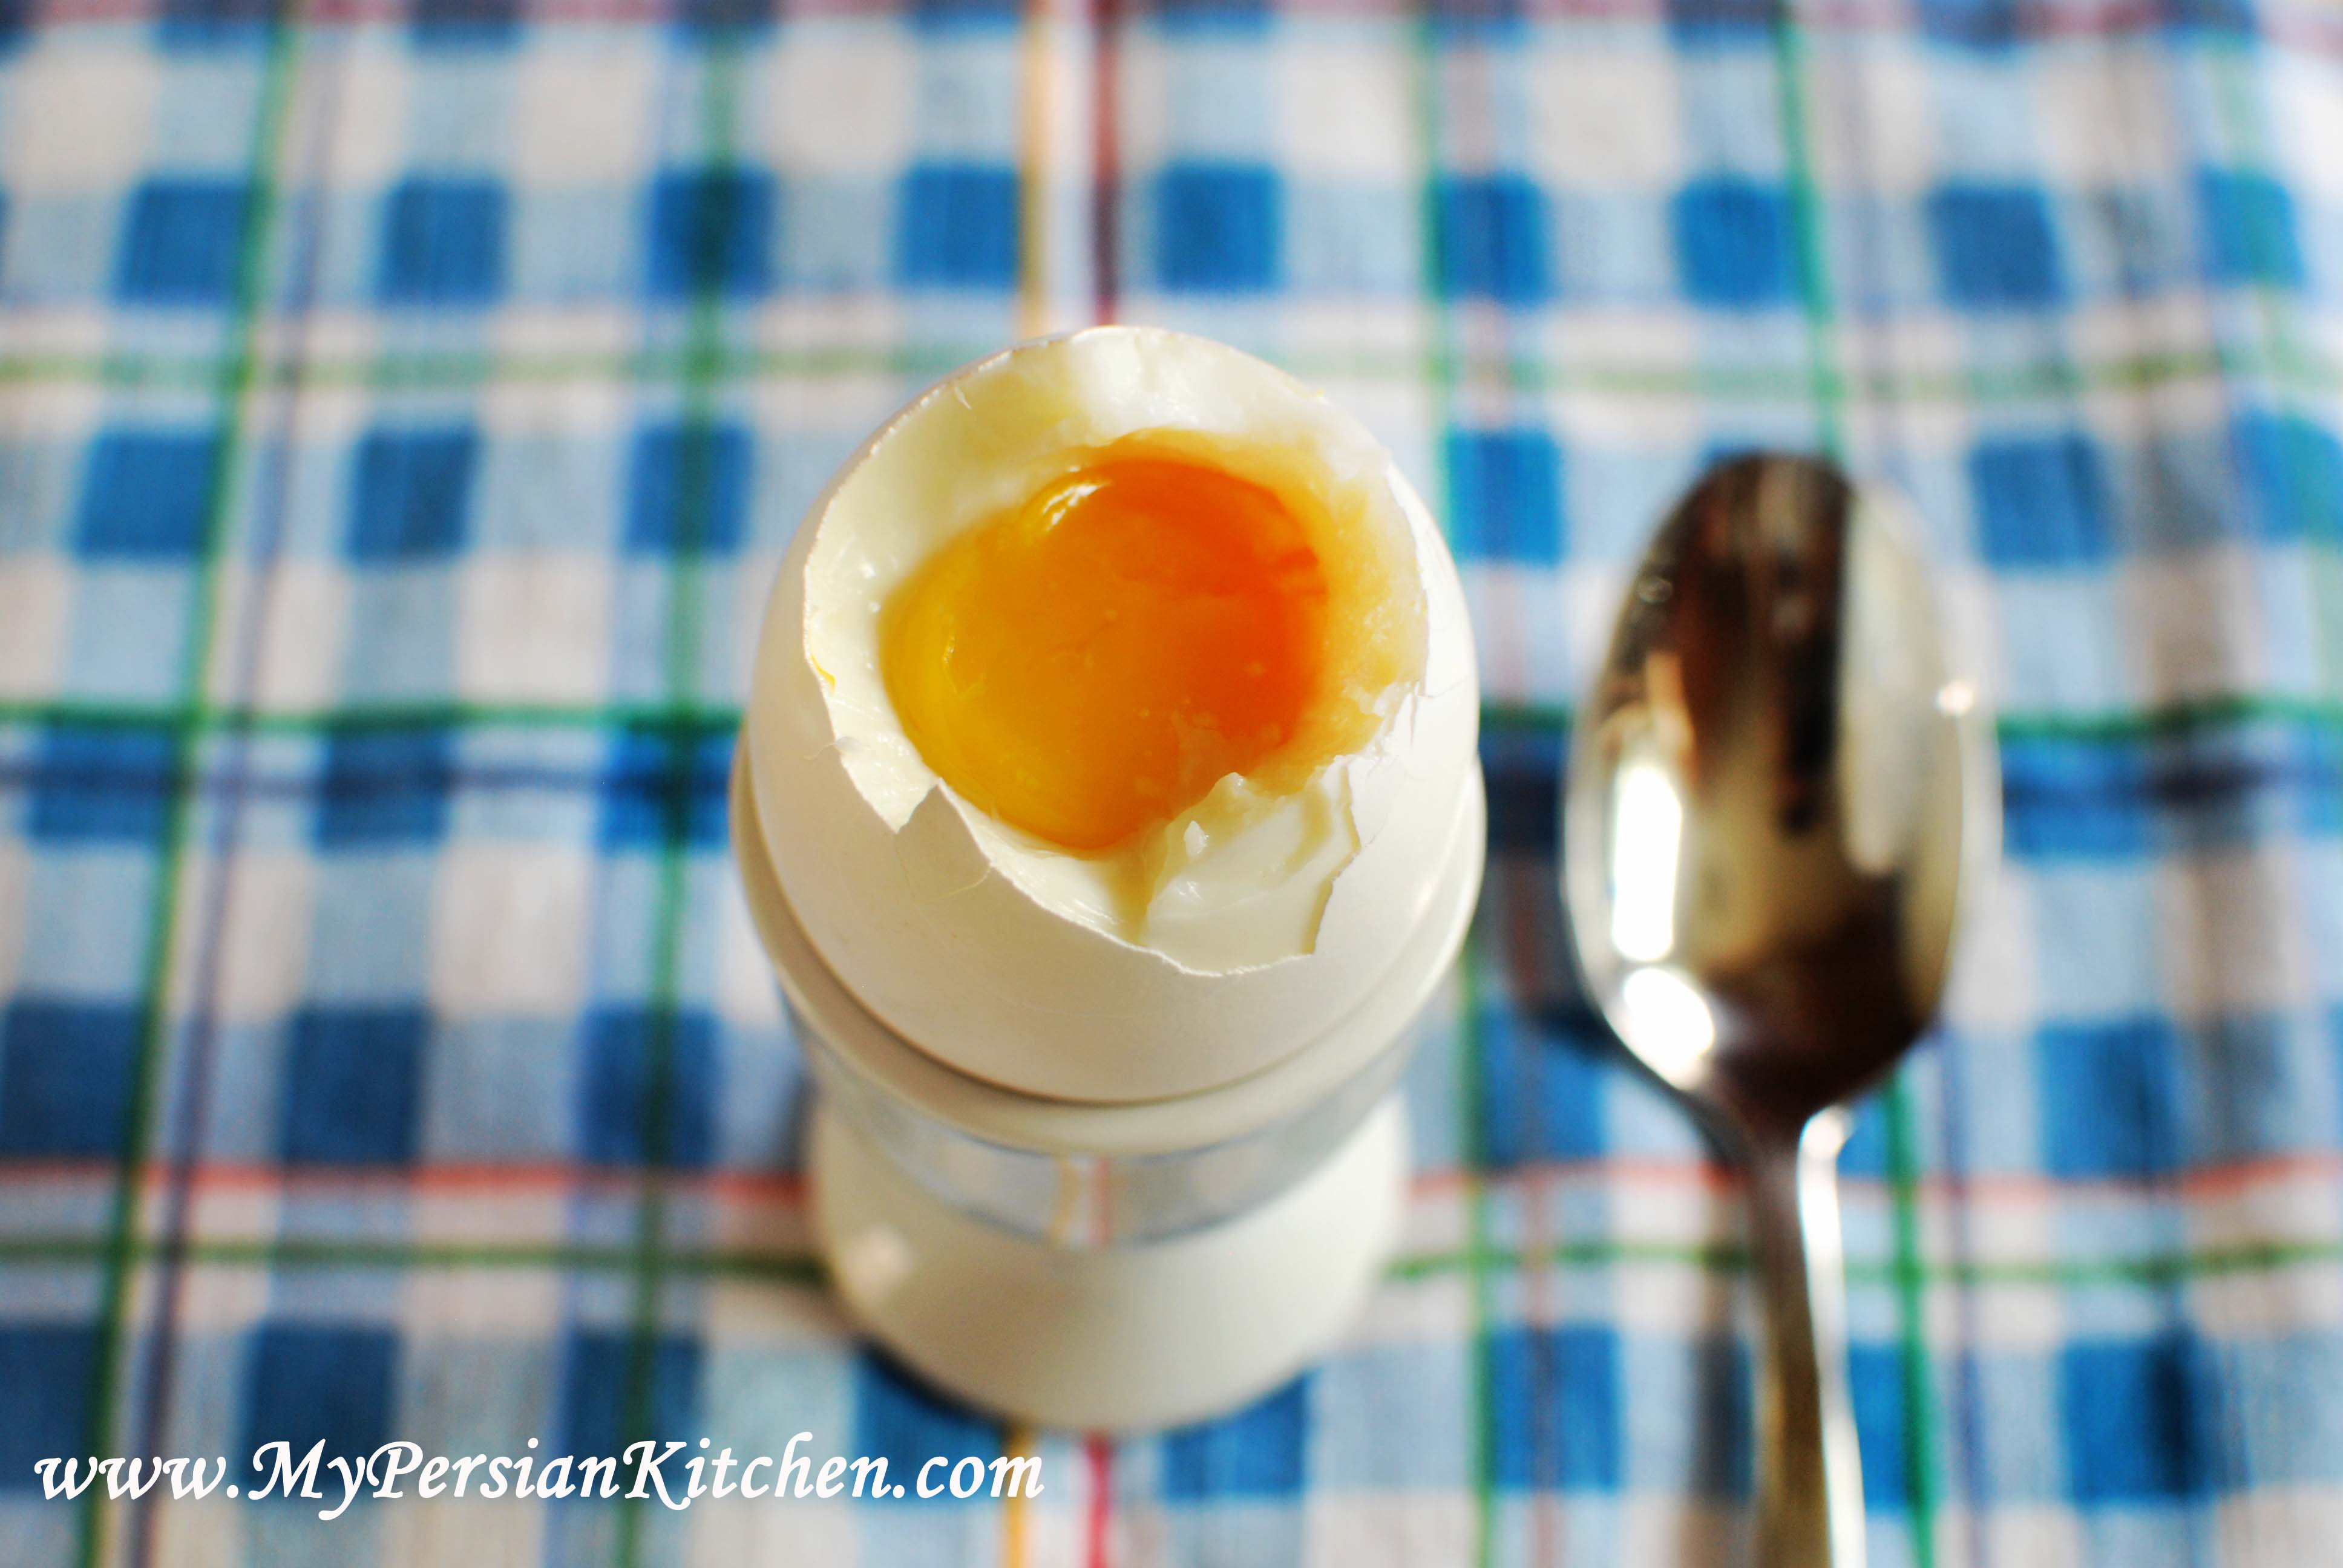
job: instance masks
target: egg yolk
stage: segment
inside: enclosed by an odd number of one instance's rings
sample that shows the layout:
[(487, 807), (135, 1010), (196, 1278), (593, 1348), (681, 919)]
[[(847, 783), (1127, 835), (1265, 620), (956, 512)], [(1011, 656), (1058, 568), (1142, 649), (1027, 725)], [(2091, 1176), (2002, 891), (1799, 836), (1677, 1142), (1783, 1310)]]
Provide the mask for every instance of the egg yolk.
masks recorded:
[(1025, 502), (952, 539), (900, 588), (883, 612), (881, 664), (900, 721), (930, 768), (980, 809), (1071, 850), (1103, 850), (1193, 806), (1226, 774), (1246, 772), (1293, 737), (1319, 689), (1325, 657), (1328, 582), (1303, 524), (1273, 490), (1182, 457), (1107, 455), (1050, 483)]

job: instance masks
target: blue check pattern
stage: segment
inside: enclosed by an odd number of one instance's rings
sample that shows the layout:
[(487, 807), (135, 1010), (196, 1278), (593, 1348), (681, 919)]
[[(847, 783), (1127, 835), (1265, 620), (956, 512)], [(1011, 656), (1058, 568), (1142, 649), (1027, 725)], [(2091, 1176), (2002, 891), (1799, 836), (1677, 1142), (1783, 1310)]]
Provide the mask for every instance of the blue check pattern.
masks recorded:
[[(639, 1562), (1517, 1564), (1729, 1561), (1746, 1544), (1751, 1368), (1737, 1198), (1680, 1113), (1609, 1044), (1564, 964), (1553, 819), (1569, 710), (1646, 530), (1707, 460), (1755, 444), (1827, 448), (1909, 497), (2000, 723), (2009, 855), (1936, 1037), (1861, 1115), (1846, 1160), (1855, 1387), (1875, 1563), (2278, 1568), (2335, 1560), (2343, 1531), (2343, 25), (2315, 0), (0, 0), (0, 1563)], [(821, 1288), (795, 1172), (803, 1075), (728, 869), (723, 791), (761, 597), (804, 507), (875, 421), (938, 372), (1021, 335), (1107, 316), (1186, 326), (1284, 362), (1366, 418), (1438, 505), (1463, 568), (1482, 653), (1493, 858), (1475, 933), (1408, 1079), (1422, 1170), (1401, 1258), (1347, 1342), (1309, 1375), (1228, 1420), (1138, 1442), (1014, 1431), (940, 1403), (852, 1342)], [(41, 1498), (32, 1465), (51, 1454), (243, 1454), (274, 1438), (357, 1454), (397, 1436), (447, 1453), (610, 1452), (648, 1433), (778, 1453), (797, 1431), (844, 1455), (1042, 1454), (1047, 1492), (1028, 1503), (362, 1503), (332, 1525), (272, 1503)]]

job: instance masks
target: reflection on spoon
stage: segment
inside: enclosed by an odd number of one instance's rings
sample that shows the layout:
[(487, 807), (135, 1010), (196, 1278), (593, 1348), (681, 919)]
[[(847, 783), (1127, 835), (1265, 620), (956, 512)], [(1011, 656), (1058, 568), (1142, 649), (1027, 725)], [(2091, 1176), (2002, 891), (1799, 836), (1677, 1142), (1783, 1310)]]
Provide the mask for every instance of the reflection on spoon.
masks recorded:
[(1835, 1161), (1849, 1124), (1841, 1105), (1881, 1077), (1923, 1030), (1942, 993), (1960, 902), (1998, 851), (1998, 798), (1989, 728), (1975, 689), (1951, 675), (1926, 574), (1879, 498), (1856, 492), (1834, 468), (1805, 457), (1755, 455), (1719, 466), (1688, 495), (1649, 546), (1577, 726), (1564, 806), (1565, 871), (1574, 946), (1590, 992), (1632, 1052), (1685, 1096), (1745, 1167), (1766, 1328), (1759, 1400), (1759, 1562), (1766, 1568), (1859, 1568), (1865, 1556), (1859, 1469), (1846, 1387)]

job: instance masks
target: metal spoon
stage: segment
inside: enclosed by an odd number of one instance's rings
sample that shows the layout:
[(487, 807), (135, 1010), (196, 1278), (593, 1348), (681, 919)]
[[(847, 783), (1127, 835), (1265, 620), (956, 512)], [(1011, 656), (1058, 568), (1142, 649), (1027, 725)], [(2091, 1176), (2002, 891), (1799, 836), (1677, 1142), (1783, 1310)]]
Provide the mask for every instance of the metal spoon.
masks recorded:
[(1684, 1095), (1745, 1168), (1765, 1329), (1758, 1402), (1758, 1561), (1763, 1568), (1861, 1568), (1864, 1505), (1845, 1361), (1845, 1299), (1835, 1162), (1850, 1124), (1842, 1104), (1882, 1076), (1923, 1030), (1940, 999), (1960, 901), (1997, 851), (1999, 817), (1989, 730), (1971, 687), (1951, 676), (1924, 568), (1885, 515), (1893, 503), (1855, 490), (1834, 467), (1810, 458), (1768, 455), (1733, 459), (1708, 474), (1664, 525), (1637, 568), (1608, 652), (1577, 723), (1564, 808), (1565, 871), (1575, 950), (1591, 994), (1631, 1051)]

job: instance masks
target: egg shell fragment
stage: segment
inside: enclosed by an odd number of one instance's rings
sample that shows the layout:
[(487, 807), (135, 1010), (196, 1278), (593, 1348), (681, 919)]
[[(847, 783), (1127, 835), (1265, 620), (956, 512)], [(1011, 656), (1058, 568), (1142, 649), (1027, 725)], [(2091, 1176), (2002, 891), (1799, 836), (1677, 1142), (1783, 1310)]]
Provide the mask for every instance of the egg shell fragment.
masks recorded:
[[(1104, 327), (1020, 346), (948, 377), (892, 417), (841, 470), (801, 524), (767, 606), (744, 732), (751, 781), (775, 871), (812, 945), (843, 984), (892, 1029), (947, 1065), (1023, 1092), (1075, 1101), (1134, 1101), (1186, 1094), (1235, 1081), (1302, 1047), (1335, 1024), (1400, 951), (1434, 893), (1475, 752), (1479, 699), (1463, 591), (1435, 523), (1384, 451), (1349, 417), (1280, 371), (1225, 346), (1154, 328)], [(1206, 852), (1192, 881), (1161, 900), (1144, 946), (1115, 934), (1095, 907), (1082, 858), (1049, 852), (974, 809), (927, 769), (892, 717), (863, 634), (888, 584), (973, 518), (1030, 493), (1034, 476), (1019, 460), (1149, 427), (1252, 435), (1261, 427), (1292, 429), (1363, 462), (1406, 527), (1423, 599), (1424, 671), (1366, 748), (1328, 764), (1283, 819)], [(1036, 428), (1031, 387), (1061, 374), (1106, 404)], [(1346, 835), (1312, 837), (1300, 823), (1347, 815)]]

